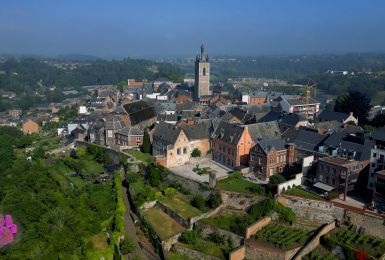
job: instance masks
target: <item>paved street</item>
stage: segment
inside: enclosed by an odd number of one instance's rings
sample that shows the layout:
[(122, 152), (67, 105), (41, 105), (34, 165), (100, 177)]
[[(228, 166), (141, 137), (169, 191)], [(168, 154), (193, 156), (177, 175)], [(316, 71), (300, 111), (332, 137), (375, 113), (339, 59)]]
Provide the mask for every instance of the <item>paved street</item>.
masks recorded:
[(181, 166), (179, 166), (171, 168), (171, 169), (175, 174), (197, 181), (203, 183), (207, 183), (209, 182), (209, 178), (208, 174), (199, 175), (193, 171), (197, 164), (199, 164), (199, 168), (203, 168), (208, 167), (216, 173), (216, 177), (219, 178), (223, 177), (227, 175), (230, 169), (225, 169), (224, 167), (220, 166), (212, 161), (208, 159), (209, 160), (201, 161), (198, 163), (189, 164)]

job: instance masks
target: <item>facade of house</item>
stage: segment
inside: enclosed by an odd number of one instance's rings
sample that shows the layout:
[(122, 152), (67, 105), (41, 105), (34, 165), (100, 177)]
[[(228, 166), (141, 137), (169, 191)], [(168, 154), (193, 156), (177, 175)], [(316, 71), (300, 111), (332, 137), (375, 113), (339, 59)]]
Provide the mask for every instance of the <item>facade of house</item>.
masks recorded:
[(375, 144), (371, 150), (370, 157), (370, 164), (369, 173), (368, 184), (367, 188), (372, 191), (375, 185), (375, 178), (376, 172), (382, 171), (385, 170), (385, 131), (377, 131), (372, 134)]
[(24, 134), (29, 134), (36, 133), (40, 132), (40, 128), (41, 129), (38, 123), (31, 119), (29, 119), (23, 123), (22, 126), (22, 130)]
[(152, 133), (152, 140), (153, 154), (157, 159), (156, 161), (166, 167), (173, 167), (183, 165), (190, 161), (192, 152), (195, 148), (200, 150), (203, 157), (210, 151), (210, 130), (208, 124), (200, 123), (179, 126), (163, 122), (159, 122)]
[(249, 152), (252, 146), (253, 146), (253, 142), (247, 126), (243, 126), (229, 123), (224, 121), (221, 121), (213, 134), (212, 139), (212, 152), (213, 160), (218, 162), (224, 165), (229, 168), (234, 169), (242, 165), (247, 165), (249, 160)]
[(244, 102), (247, 104), (254, 105), (259, 104), (263, 104), (268, 102), (268, 94), (265, 92), (250, 92), (246, 94), (243, 94), (242, 97), (242, 102)]
[(360, 174), (364, 174), (369, 162), (366, 161), (362, 162), (354, 160), (350, 160), (337, 157), (327, 157), (318, 159), (318, 163), (316, 177), (317, 181), (332, 187), (334, 191), (338, 193), (343, 195), (343, 200), (345, 200), (348, 192), (353, 191), (356, 187), (357, 180)]
[(377, 208), (383, 211), (384, 209), (385, 211), (385, 170), (383, 170), (375, 173), (373, 189), (373, 196), (372, 200), (375, 204), (376, 208)]
[(320, 103), (312, 98), (309, 99), (309, 104), (306, 104), (306, 98), (302, 97), (296, 97), (280, 96), (279, 101), (282, 110), (288, 113), (296, 113), (306, 115), (308, 119), (313, 119), (319, 114), (320, 104)]
[(120, 149), (131, 147), (138, 147), (142, 145), (143, 143), (143, 138), (144, 134), (143, 130), (142, 130), (137, 127), (125, 127), (115, 132), (115, 145), (119, 147), (120, 147)]
[(278, 139), (263, 140), (256, 143), (256, 144), (250, 151), (250, 167), (252, 172), (259, 178), (263, 180), (268, 180), (273, 174), (278, 173), (282, 173), (287, 165), (290, 165), (296, 161), (296, 154), (295, 145), (291, 143), (286, 145), (282, 139), (278, 138)]

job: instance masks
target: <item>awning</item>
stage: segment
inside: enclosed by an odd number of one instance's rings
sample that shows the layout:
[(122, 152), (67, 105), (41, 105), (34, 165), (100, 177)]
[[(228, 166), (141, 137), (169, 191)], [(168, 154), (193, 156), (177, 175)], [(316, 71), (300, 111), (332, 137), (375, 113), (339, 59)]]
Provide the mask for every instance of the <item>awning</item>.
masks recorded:
[(323, 190), (329, 192), (335, 189), (335, 187), (329, 185), (321, 182), (318, 182), (316, 183), (312, 186)]

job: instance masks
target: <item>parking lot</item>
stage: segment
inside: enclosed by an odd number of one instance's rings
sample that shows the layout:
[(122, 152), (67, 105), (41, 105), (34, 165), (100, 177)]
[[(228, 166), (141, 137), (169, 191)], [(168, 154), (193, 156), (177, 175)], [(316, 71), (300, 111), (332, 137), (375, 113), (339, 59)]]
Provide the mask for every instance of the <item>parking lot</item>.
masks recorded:
[(194, 172), (193, 169), (197, 166), (195, 165), (199, 164), (199, 168), (204, 168), (208, 167), (209, 168), (216, 173), (216, 177), (217, 179), (225, 176), (228, 175), (229, 170), (224, 167), (222, 167), (208, 159), (209, 160), (201, 161), (198, 163), (188, 164), (181, 166), (170, 168), (175, 174), (203, 183), (208, 183), (209, 181), (209, 175), (207, 174), (200, 175)]

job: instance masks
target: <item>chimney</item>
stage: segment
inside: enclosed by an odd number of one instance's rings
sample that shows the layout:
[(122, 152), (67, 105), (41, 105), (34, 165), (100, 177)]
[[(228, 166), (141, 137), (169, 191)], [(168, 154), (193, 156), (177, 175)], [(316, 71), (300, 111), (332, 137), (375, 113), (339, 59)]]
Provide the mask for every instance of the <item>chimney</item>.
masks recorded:
[(353, 112), (349, 112), (349, 116), (353, 116)]

